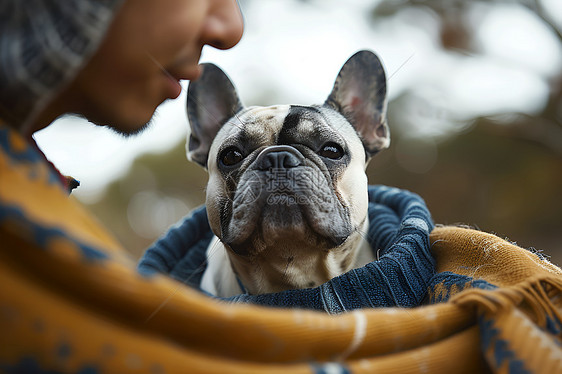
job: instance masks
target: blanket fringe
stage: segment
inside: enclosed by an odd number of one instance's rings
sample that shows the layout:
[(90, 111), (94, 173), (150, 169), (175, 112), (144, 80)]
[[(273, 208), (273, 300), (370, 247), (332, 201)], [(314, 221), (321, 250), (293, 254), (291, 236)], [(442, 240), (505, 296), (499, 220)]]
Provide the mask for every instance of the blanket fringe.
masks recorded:
[(549, 317), (551, 322), (555, 322), (560, 325), (562, 322), (562, 279), (556, 277), (542, 276), (525, 281), (513, 286), (501, 288), (493, 290), (467, 289), (454, 296), (450, 301), (454, 303), (465, 306), (475, 306), (481, 308), (490, 313), (496, 313), (516, 307), (522, 311), (540, 327), (546, 328)]

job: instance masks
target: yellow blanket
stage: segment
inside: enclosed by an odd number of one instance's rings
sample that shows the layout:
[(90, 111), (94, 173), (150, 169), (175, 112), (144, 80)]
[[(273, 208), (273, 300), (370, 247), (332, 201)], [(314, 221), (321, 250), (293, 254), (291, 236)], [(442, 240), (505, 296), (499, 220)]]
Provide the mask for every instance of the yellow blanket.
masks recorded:
[[(427, 305), (410, 309), (388, 308), (359, 310), (334, 316), (312, 311), (270, 309), (256, 306), (219, 303), (165, 276), (142, 277), (135, 270), (135, 262), (80, 205), (65, 196), (65, 192), (44, 161), (15, 134), (0, 128), (0, 312), (0, 372), (52, 372), (245, 373), (371, 373), (375, 372), (426, 373), (553, 373), (562, 372), (561, 326), (562, 316), (562, 271), (539, 256), (492, 235), (459, 227), (437, 227), (431, 235), (432, 249), (442, 281), (432, 289)], [(498, 287), (486, 290), (473, 288), (471, 282), (486, 281)], [(448, 274), (466, 275), (466, 282), (452, 281)]]

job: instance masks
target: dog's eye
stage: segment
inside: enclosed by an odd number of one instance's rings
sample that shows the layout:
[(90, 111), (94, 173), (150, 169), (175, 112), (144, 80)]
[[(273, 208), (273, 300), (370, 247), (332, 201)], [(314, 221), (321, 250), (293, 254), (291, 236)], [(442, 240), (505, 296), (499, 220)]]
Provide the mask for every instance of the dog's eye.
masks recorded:
[(228, 148), (222, 152), (219, 158), (223, 165), (228, 166), (233, 166), (239, 163), (244, 158), (243, 155), (238, 149), (234, 148)]
[(343, 150), (340, 146), (335, 143), (326, 143), (321, 149), (318, 153), (321, 156), (326, 158), (333, 159), (335, 160), (340, 158), (344, 155), (344, 151)]

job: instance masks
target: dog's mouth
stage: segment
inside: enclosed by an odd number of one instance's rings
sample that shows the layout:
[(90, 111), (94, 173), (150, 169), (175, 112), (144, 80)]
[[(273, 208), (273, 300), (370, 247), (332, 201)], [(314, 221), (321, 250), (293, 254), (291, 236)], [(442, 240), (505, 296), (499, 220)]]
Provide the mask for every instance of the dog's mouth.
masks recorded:
[(254, 225), (248, 225), (244, 228), (240, 227), (236, 230), (229, 230), (233, 234), (226, 241), (233, 251), (242, 255), (247, 255), (258, 252), (266, 248), (275, 247), (282, 243), (285, 247), (292, 241), (300, 243), (304, 242), (315, 248), (328, 249), (337, 247), (344, 243), (350, 233), (343, 230), (338, 231), (319, 222), (320, 216), (314, 213), (316, 208), (312, 206), (308, 196), (300, 194), (293, 194), (284, 191), (270, 193), (261, 207), (256, 206), (255, 209), (259, 209), (260, 213), (257, 217)]
[(353, 231), (348, 210), (340, 201), (333, 188), (330, 177), (314, 164), (300, 156), (285, 155), (284, 157), (292, 159), (282, 161), (295, 166), (289, 167), (254, 168), (243, 173), (239, 181), (237, 190), (232, 201), (232, 213), (223, 220), (221, 240), (236, 253), (242, 255), (252, 255), (265, 249), (283, 244), (287, 246), (293, 241), (301, 243), (305, 242), (312, 247), (328, 250), (342, 245)]

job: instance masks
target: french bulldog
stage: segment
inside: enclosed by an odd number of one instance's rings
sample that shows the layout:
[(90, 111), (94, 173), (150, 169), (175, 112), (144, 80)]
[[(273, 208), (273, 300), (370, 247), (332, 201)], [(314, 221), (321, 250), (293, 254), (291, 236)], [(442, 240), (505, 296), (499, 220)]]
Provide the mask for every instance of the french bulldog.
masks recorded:
[(369, 51), (359, 51), (344, 64), (335, 81), (332, 91), (323, 105), (286, 105), (244, 107), (232, 83), (223, 71), (213, 64), (204, 64), (202, 76), (196, 81), (191, 82), (188, 90), (187, 111), (191, 130), (186, 147), (188, 158), (207, 169), (209, 177), (206, 193), (206, 208), (211, 229), (216, 236), (207, 249), (208, 264), (201, 281), (201, 288), (216, 296), (227, 297), (242, 293), (257, 294), (275, 292), (290, 289), (315, 287), (354, 268), (362, 266), (374, 258), (372, 251), (364, 239), (369, 223), (366, 166), (376, 153), (389, 146), (390, 137), (386, 119), (386, 79), (383, 67), (377, 56)]

